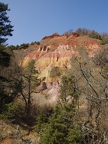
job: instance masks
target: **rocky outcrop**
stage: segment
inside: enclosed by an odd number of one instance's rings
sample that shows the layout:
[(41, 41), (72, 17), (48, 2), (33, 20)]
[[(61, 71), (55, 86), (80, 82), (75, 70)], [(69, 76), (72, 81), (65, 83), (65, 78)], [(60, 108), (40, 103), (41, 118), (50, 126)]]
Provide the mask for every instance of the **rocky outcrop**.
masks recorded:
[(42, 39), (42, 40), (49, 39), (56, 37), (57, 37), (61, 36), (57, 33), (55, 33), (50, 36), (46, 36), (43, 38)]
[[(91, 57), (92, 57), (102, 51), (101, 45), (100, 47), (100, 41), (89, 38), (86, 36), (81, 36), (75, 33), (73, 33), (67, 37), (66, 35), (60, 36), (57, 34), (56, 34), (49, 36), (44, 37), (40, 43), (42, 45), (40, 45), (33, 51), (27, 54), (22, 61), (22, 66), (25, 67), (26, 67), (27, 63), (33, 59), (35, 60), (35, 65), (39, 72), (39, 78), (41, 79), (45, 78), (45, 82), (46, 86), (45, 85), (41, 87), (45, 87), (46, 90), (48, 87), (48, 83), (51, 82), (53, 83), (58, 81), (60, 79), (60, 75), (59, 78), (55, 76), (56, 77), (51, 77), (50, 74), (51, 70), (55, 67), (57, 67), (61, 69), (70, 69), (71, 67), (70, 59), (74, 56), (80, 56), (82, 49), (85, 49), (86, 53)], [(58, 90), (57, 90), (59, 86), (58, 85), (55, 89), (54, 84), (50, 90), (49, 90), (48, 94), (51, 95), (55, 95), (57, 96)], [(43, 90), (45, 89), (41, 89)]]
[(0, 120), (0, 144), (13, 144), (11, 143), (15, 144), (20, 143), (18, 144), (23, 143), (34, 143), (32, 144), (38, 143), (39, 136), (38, 136), (37, 134), (37, 137), (33, 131), (32, 132), (33, 128), (29, 127), (26, 125), (22, 126), (22, 127), (16, 124), (9, 123), (2, 120)]
[[(71, 57), (74, 56), (79, 56), (80, 54), (79, 52), (81, 48), (77, 49), (78, 48), (77, 45), (60, 45), (52, 51), (49, 50), (52, 48), (51, 46), (39, 47), (40, 48), (36, 51), (34, 51), (26, 56), (25, 57), (23, 60), (23, 66), (26, 66), (28, 62), (32, 60), (32, 59), (36, 60), (36, 64), (35, 62), (37, 68), (40, 72), (40, 73), (47, 68), (47, 70), (51, 67), (55, 66), (60, 67), (65, 67), (69, 68), (71, 67), (70, 62)], [(97, 54), (101, 51), (101, 47), (97, 44), (90, 43), (85, 45), (86, 51), (87, 51), (89, 56), (92, 57)]]

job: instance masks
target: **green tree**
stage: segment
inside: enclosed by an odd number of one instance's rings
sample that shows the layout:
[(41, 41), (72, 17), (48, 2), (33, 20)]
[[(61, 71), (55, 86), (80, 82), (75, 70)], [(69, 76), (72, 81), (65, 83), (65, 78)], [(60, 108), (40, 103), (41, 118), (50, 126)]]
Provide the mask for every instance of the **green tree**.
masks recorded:
[(9, 5), (0, 2), (0, 113), (2, 112), (5, 106), (5, 104), (9, 103), (13, 101), (13, 97), (9, 96), (6, 90), (6, 85), (10, 84), (9, 83), (8, 79), (1, 73), (3, 73), (3, 69), (4, 69), (9, 66), (10, 62), (10, 54), (9, 54), (4, 50), (5, 48), (4, 42), (5, 43), (7, 39), (6, 36), (12, 36), (13, 26), (9, 23), (12, 21), (10, 21), (8, 16), (7, 15), (7, 11), (9, 11), (8, 6)]
[[(77, 111), (76, 106), (77, 102), (74, 103), (72, 102), (67, 101), (66, 99), (69, 95), (70, 93), (70, 97), (71, 95), (73, 100), (74, 96), (74, 93), (77, 93), (73, 90), (74, 86), (74, 82), (75, 82), (73, 77), (68, 77), (70, 78), (64, 77), (63, 76), (62, 83), (61, 94), (60, 96), (61, 100), (60, 100), (55, 108), (54, 113), (51, 118), (50, 117), (49, 123), (46, 127), (45, 131), (42, 134), (40, 141), (41, 144), (62, 144), (79, 144), (81, 139), (80, 131), (80, 127), (78, 125), (77, 115)], [(71, 84), (71, 88), (70, 90), (70, 86)], [(65, 88), (65, 86), (66, 86), (68, 87)], [(70, 84), (70, 85), (67, 84), (71, 83)], [(64, 90), (63, 88), (64, 87)]]
[(68, 97), (70, 97), (70, 99), (71, 99), (73, 103), (78, 101), (78, 97), (77, 84), (76, 86), (77, 82), (76, 84), (75, 79), (73, 76), (68, 77), (64, 76), (62, 78), (62, 83), (60, 89), (60, 94), (61, 92), (60, 98), (61, 98), (63, 102), (67, 101)]
[[(25, 96), (26, 100), (26, 113), (28, 116), (30, 108), (32, 102), (31, 101), (31, 95), (34, 91), (34, 86), (38, 85), (39, 83), (39, 81), (36, 75), (38, 72), (35, 68), (35, 62), (33, 59), (32, 61), (28, 63), (28, 67), (27, 68), (24, 72), (24, 76), (23, 74), (25, 84), (26, 88), (25, 86), (26, 90), (28, 90), (27, 95), (27, 99)], [(24, 98), (24, 95), (23, 96)]]
[(10, 54), (3, 50), (3, 48), (6, 48), (4, 46), (0, 46), (1, 47), (0, 54), (0, 69), (2, 70), (3, 67), (8, 67), (10, 63)]
[(40, 111), (38, 116), (36, 120), (36, 122), (35, 131), (41, 134), (45, 129), (49, 122), (49, 118), (52, 116), (53, 112), (53, 107), (47, 106), (46, 105), (42, 108), (40, 108)]
[(17, 67), (16, 67), (14, 80), (13, 81), (13, 86), (12, 86), (14, 90), (14, 93), (17, 93), (18, 96), (22, 96), (25, 104), (25, 110), (26, 116), (29, 116), (30, 112), (30, 110), (32, 103), (32, 96), (31, 96), (34, 91), (35, 93), (36, 86), (39, 85), (40, 82), (37, 76), (38, 72), (35, 67), (35, 61), (33, 60), (29, 62), (27, 67), (24, 69)]
[(12, 36), (13, 27), (10, 23), (12, 22), (8, 19), (10, 18), (7, 16), (7, 11), (9, 11), (8, 5), (0, 2), (0, 44), (1, 44), (5, 43), (7, 39), (6, 36)]
[(40, 82), (38, 78), (37, 77), (38, 72), (35, 68), (34, 63), (35, 65), (35, 61), (34, 60), (30, 62), (29, 62), (27, 67), (25, 68), (19, 67), (16, 63), (12, 61), (12, 64), (8, 67), (4, 69), (3, 68), (3, 73), (1, 70), (0, 74), (1, 73), (0, 94), (0, 109), (2, 106), (1, 113), (5, 110), (5, 106), (6, 107), (8, 108), (6, 104), (8, 104), (14, 101), (15, 98), (20, 97), (20, 101), (22, 98), (22, 103), (25, 108), (24, 115), (22, 116), (31, 116), (30, 113), (30, 111), (32, 107), (32, 93), (36, 92), (36, 86), (39, 85)]
[(10, 23), (12, 22), (8, 19), (10, 18), (7, 16), (7, 11), (9, 11), (8, 5), (0, 2), (0, 67), (3, 66), (8, 66), (9, 65), (10, 55), (6, 52), (4, 51), (5, 47), (5, 45), (3, 45), (7, 40), (6, 36), (12, 36), (13, 27)]
[(42, 135), (40, 143), (43, 144), (62, 144), (60, 143), (65, 144), (69, 143), (72, 144), (79, 144), (81, 139), (80, 130), (79, 126), (77, 124), (77, 120), (76, 122), (75, 116), (76, 110), (75, 112), (75, 107), (71, 105), (65, 105), (65, 106), (63, 105), (62, 107), (58, 106), (55, 109), (55, 111), (53, 115), (49, 121), (49, 125), (46, 128)]
[(11, 57), (11, 62), (12, 63), (8, 64), (10, 66), (6, 66), (8, 65), (6, 63), (5, 66), (3, 62), (2, 65), (0, 67), (1, 71), (0, 72), (0, 113), (4, 113), (5, 111), (6, 109), (7, 111), (8, 106), (7, 108), (7, 104), (12, 103), (14, 100), (16, 96), (17, 98), (17, 91), (15, 91), (15, 88), (13, 86), (15, 82), (15, 78), (16, 76), (14, 72), (15, 67), (16, 63), (15, 64), (14, 66), (13, 62), (14, 64), (14, 56), (12, 60), (12, 55)]

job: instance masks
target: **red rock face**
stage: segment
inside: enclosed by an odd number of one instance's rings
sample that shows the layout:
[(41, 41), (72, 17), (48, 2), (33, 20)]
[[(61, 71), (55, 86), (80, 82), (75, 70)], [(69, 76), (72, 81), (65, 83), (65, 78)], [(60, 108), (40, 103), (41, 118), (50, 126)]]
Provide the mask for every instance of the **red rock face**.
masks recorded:
[(81, 55), (79, 53), (80, 49), (84, 48), (90, 57), (92, 57), (97, 54), (101, 52), (102, 50), (102, 48), (100, 46), (100, 42), (99, 40), (95, 40), (87, 37), (88, 36), (79, 36), (78, 34), (74, 33), (68, 37), (64, 36), (60, 36), (57, 34), (52, 35), (47, 37), (44, 37), (40, 43), (42, 44), (35, 50), (25, 56), (23, 60), (23, 66), (26, 66), (28, 62), (32, 60), (32, 59), (36, 60), (36, 66), (39, 71), (40, 69), (40, 74), (44, 69), (48, 69), (46, 70), (47, 72), (49, 68), (56, 66), (59, 67), (65, 67), (70, 68), (70, 60), (72, 56), (77, 56)]
[[(33, 60), (40, 61), (45, 61), (43, 62), (47, 61), (45, 62), (49, 61), (49, 65), (51, 61), (57, 62), (57, 63), (62, 59), (69, 59), (73, 56), (78, 56), (79, 54), (78, 49), (77, 51), (78, 46), (81, 50), (82, 46), (81, 47), (78, 45), (74, 44), (72, 45), (60, 45), (57, 47), (52, 51), (49, 50), (53, 48), (51, 46), (47, 46), (43, 48), (41, 46), (41, 48), (39, 47), (38, 51), (34, 51), (30, 53), (26, 56), (25, 56), (23, 61), (30, 60), (35, 59)], [(102, 50), (100, 46), (98, 45), (100, 44), (94, 43), (88, 43), (84, 45), (85, 48), (88, 53), (88, 55), (92, 57), (93, 56), (101, 52)], [(41, 65), (41, 62), (40, 63)]]
[[(79, 50), (80, 52), (80, 49), (84, 48), (90, 57), (92, 57), (102, 51), (102, 49), (100, 45), (100, 41), (89, 38), (86, 36), (79, 36), (79, 35), (75, 33), (73, 34), (72, 34), (68, 37), (64, 35), (64, 36), (55, 35), (44, 37), (40, 43), (42, 44), (35, 50), (26, 55), (23, 60), (22, 63), (23, 66), (26, 66), (28, 62), (33, 59), (37, 62), (35, 64), (40, 73), (39, 78), (41, 78), (41, 79), (45, 77), (46, 78), (45, 83), (46, 81), (46, 85), (50, 82), (52, 82), (52, 90), (49, 91), (49, 94), (53, 94), (55, 100), (58, 96), (58, 91), (59, 87), (57, 83), (55, 87), (53, 84), (58, 82), (56, 81), (59, 79), (55, 79), (51, 78), (49, 74), (52, 68), (55, 67), (64, 68), (64, 67), (68, 69), (71, 67), (70, 60), (72, 56), (78, 56), (80, 55)], [(48, 85), (47, 88), (49, 88)]]

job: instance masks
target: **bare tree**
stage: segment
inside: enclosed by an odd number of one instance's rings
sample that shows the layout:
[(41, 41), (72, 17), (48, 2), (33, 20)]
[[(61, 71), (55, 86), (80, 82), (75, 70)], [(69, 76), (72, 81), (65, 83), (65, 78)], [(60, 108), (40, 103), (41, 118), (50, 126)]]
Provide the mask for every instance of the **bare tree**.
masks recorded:
[[(82, 99), (87, 101), (86, 106), (85, 105), (86, 112), (84, 112), (82, 127), (82, 131), (84, 138), (84, 143), (89, 143), (89, 142), (97, 144), (98, 143), (100, 144), (105, 143), (107, 135), (108, 127), (108, 115), (107, 117), (108, 109), (107, 111), (108, 103), (108, 82), (106, 78), (106, 77), (103, 76), (102, 72), (102, 68), (100, 65), (96, 65), (95, 60), (95, 58), (90, 58), (86, 55), (87, 56), (76, 57), (72, 58), (72, 67), (71, 72), (76, 78), (76, 80), (78, 84), (78, 88), (80, 92), (80, 104), (82, 100)], [(83, 107), (80, 107), (80, 111), (82, 112), (81, 108)], [(100, 60), (102, 64), (102, 59), (100, 59)], [(103, 68), (104, 70), (104, 65)]]

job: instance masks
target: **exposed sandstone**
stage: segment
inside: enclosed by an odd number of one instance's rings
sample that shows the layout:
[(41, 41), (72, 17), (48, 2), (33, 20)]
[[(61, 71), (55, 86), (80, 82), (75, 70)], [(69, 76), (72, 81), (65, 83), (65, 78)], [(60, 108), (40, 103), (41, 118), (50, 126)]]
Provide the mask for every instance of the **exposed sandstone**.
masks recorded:
[[(39, 76), (40, 79), (46, 78), (45, 81), (46, 85), (46, 89), (48, 88), (47, 85), (50, 82), (54, 83), (60, 80), (60, 75), (58, 79), (58, 77), (52, 77), (51, 78), (50, 73), (53, 67), (58, 67), (62, 69), (70, 69), (71, 67), (71, 65), (70, 60), (72, 56), (80, 56), (80, 51), (81, 51), (83, 47), (90, 57), (92, 57), (102, 51), (102, 49), (100, 45), (100, 41), (89, 38), (86, 36), (79, 36), (78, 34), (74, 33), (68, 37), (64, 36), (66, 35), (60, 36), (57, 34), (50, 36), (44, 37), (40, 43), (41, 43), (41, 45), (33, 51), (27, 54), (24, 58), (22, 62), (22, 66), (26, 67), (27, 63), (33, 59), (35, 60), (35, 65), (39, 72), (40, 73)], [(56, 99), (58, 95), (57, 88), (58, 90), (59, 86), (55, 87), (54, 88), (54, 84), (47, 94), (52, 95), (54, 95), (54, 99)]]

